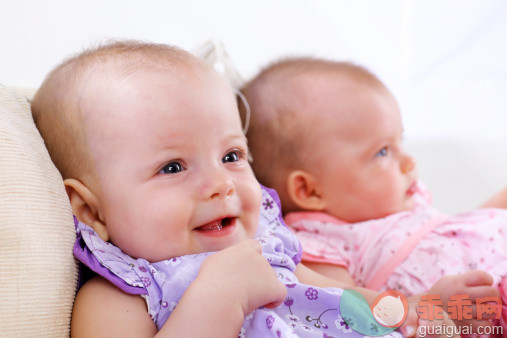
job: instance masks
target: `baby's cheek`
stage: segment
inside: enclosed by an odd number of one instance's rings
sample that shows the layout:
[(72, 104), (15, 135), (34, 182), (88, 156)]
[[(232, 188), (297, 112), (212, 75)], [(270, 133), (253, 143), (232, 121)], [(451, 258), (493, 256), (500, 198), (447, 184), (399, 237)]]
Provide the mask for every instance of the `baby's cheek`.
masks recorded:
[(262, 197), (262, 193), (260, 185), (253, 175), (246, 175), (238, 179), (237, 184), (238, 193), (244, 208), (253, 209), (257, 208), (258, 209), (260, 208)]
[(255, 209), (259, 210), (260, 207), (262, 202), (262, 192), (260, 186), (257, 182), (254, 183), (256, 183), (252, 192), (252, 208)]
[(401, 188), (402, 187), (398, 188), (397, 186), (387, 187), (384, 189), (376, 196), (377, 202), (376, 204), (381, 208), (383, 212), (389, 214), (402, 211), (405, 207), (405, 203), (406, 199), (404, 195), (405, 195)]
[(405, 210), (413, 210), (415, 207), (415, 201), (413, 197), (411, 197), (407, 199), (405, 203)]
[(260, 211), (262, 200), (262, 192), (260, 186), (256, 180), (249, 188), (244, 199), (243, 203), (245, 211), (248, 215), (248, 220), (249, 224), (247, 230), (248, 236), (253, 238), (256, 232), (260, 216)]

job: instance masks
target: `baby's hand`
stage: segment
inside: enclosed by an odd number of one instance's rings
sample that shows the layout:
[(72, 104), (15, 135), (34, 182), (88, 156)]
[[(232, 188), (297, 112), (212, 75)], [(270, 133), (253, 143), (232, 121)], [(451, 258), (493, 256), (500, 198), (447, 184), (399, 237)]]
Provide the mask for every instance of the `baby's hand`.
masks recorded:
[(473, 270), (462, 274), (445, 276), (435, 283), (427, 293), (429, 295), (440, 295), (442, 302), (442, 306), (448, 313), (448, 303), (451, 296), (460, 295), (464, 295), (469, 296), (472, 304), (472, 319), (465, 319), (460, 321), (456, 321), (456, 325), (461, 326), (467, 326), (472, 325), (473, 329), (475, 329), (479, 326), (488, 326), (492, 325), (491, 321), (485, 320), (477, 320), (476, 304), (476, 298), (493, 297), (499, 297), (499, 293), (498, 289), (492, 286), (493, 280), (489, 274), (483, 271), (477, 270)]
[(278, 306), (285, 300), (287, 292), (286, 287), (277, 278), (275, 271), (261, 254), (261, 245), (255, 240), (249, 239), (227, 248), (212, 255), (205, 260), (201, 266), (196, 282), (205, 283), (211, 292), (216, 292), (222, 297), (224, 297), (233, 305), (240, 305), (244, 316), (256, 309), (262, 306), (273, 308)]
[(440, 319), (428, 320), (420, 318), (417, 311), (417, 302), (409, 302), (408, 307), (408, 313), (406, 319), (400, 328), (400, 330), (405, 337), (458, 337), (457, 331), (454, 322), (449, 317), (447, 313), (435, 306), (432, 310), (435, 313), (442, 313), (442, 318)]

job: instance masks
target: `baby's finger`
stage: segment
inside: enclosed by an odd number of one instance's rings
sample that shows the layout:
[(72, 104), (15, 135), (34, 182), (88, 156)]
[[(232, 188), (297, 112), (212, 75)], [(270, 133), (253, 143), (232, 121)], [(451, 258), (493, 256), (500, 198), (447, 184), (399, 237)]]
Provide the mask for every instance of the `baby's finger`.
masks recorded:
[(480, 326), (483, 332), (485, 327), (490, 327), (495, 326), (493, 322), (489, 320), (480, 320), (474, 319), (472, 320), (467, 320), (455, 321), (456, 326), (460, 327), (465, 328), (468, 330), (471, 328), (473, 333), (478, 332), (478, 329)]
[[(482, 325), (489, 326), (488, 323), (492, 323), (492, 322), (496, 317), (496, 312), (492, 311), (487, 311), (491, 313), (487, 313), (484, 309), (481, 309), (482, 313), (481, 314), (481, 319), (479, 319), (479, 317), (477, 313), (477, 306), (473, 304), (472, 311), (472, 318), (470, 321), (474, 327), (476, 327)], [(502, 311), (500, 308), (498, 311)]]
[(275, 300), (263, 306), (269, 309), (273, 309), (277, 307), (283, 303), (286, 300), (287, 296), (287, 289), (285, 285), (283, 283), (279, 282), (279, 283), (280, 284), (273, 288), (272, 293), (273, 291), (273, 297)]
[(481, 270), (472, 270), (467, 272), (462, 275), (465, 281), (465, 285), (468, 286), (493, 285), (493, 279), (491, 275)]
[(400, 330), (405, 337), (411, 337), (415, 336), (418, 325), (418, 315), (416, 309), (416, 303), (409, 303), (409, 310), (407, 316), (405, 320), (400, 328)]
[(281, 305), (283, 302), (283, 300), (279, 300), (274, 302), (269, 303), (264, 306), (265, 307), (269, 309), (274, 309)]
[(262, 247), (260, 243), (257, 240), (253, 239), (247, 239), (240, 242), (244, 245), (248, 246), (254, 250), (259, 253), (262, 253)]
[(437, 319), (431, 320), (419, 319), (417, 333), (416, 331), (416, 336), (417, 338), (422, 337), (420, 338), (427, 337), (436, 337), (435, 332), (440, 332), (441, 330), (436, 328), (438, 328), (442, 327), (443, 321), (443, 319)]
[[(446, 312), (442, 312), (442, 318), (440, 319), (436, 318), (432, 320), (427, 319), (419, 318), (418, 324), (418, 328), (417, 332), (416, 337), (459, 337), (457, 330), (453, 321)], [(433, 310), (434, 312), (439, 308), (435, 306)]]
[(476, 286), (474, 287), (467, 287), (465, 294), (469, 296), (472, 302), (475, 304), (475, 301), (480, 298), (491, 297), (500, 297), (500, 294), (498, 288), (489, 286)]
[[(460, 334), (459, 334), (454, 322), (451, 320), (447, 314), (444, 316), (443, 323), (443, 328), (445, 328), (444, 332), (446, 333), (441, 336), (449, 338), (450, 337), (449, 332), (452, 332), (452, 337), (460, 338), (461, 337)], [(449, 328), (452, 328), (450, 331)]]

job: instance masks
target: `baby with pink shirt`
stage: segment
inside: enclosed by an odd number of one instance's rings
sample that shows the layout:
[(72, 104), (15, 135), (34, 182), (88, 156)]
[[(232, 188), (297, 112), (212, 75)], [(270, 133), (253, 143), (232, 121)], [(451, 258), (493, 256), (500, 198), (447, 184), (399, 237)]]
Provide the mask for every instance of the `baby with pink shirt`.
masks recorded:
[(402, 144), (403, 128), (399, 108), (392, 94), (376, 76), (362, 67), (349, 63), (302, 58), (281, 61), (266, 68), (242, 89), (251, 108), (251, 121), (247, 136), (253, 159), (252, 166), (257, 177), (262, 184), (276, 189), (280, 196), (286, 222), (296, 233), (303, 247), (303, 260), (307, 266), (330, 277), (376, 290), (396, 289), (408, 295), (424, 292), (443, 276), (477, 269), (489, 272), (505, 300), (502, 281), (507, 275), (507, 187), (479, 208), (469, 212), (448, 216), (432, 207), (430, 194), (418, 180), (414, 159), (404, 151)]
[[(77, 291), (71, 322), (71, 337), (284, 337), (361, 336), (365, 334), (351, 329), (341, 314), (342, 283), (325, 277), (300, 264), (301, 247), (294, 235), (283, 223), (276, 193), (260, 186), (249, 166), (247, 141), (242, 128), (235, 97), (230, 88), (211, 67), (187, 52), (169, 45), (128, 40), (114, 42), (86, 50), (67, 59), (50, 72), (30, 102), (34, 120), (55, 165), (60, 171), (75, 218), (76, 238), (74, 253), (77, 259), (96, 274)], [(406, 319), (399, 327), (405, 336), (414, 336), (418, 327), (455, 327), (447, 315), (440, 321), (420, 321), (414, 307), (407, 306)], [(348, 307), (355, 320), (376, 333), (400, 336), (394, 329), (384, 330), (360, 307)], [(379, 294), (367, 289), (355, 288), (371, 305)], [(486, 285), (486, 293), (497, 291)], [(480, 287), (470, 288), (483, 295)], [(463, 277), (461, 285), (468, 288)]]

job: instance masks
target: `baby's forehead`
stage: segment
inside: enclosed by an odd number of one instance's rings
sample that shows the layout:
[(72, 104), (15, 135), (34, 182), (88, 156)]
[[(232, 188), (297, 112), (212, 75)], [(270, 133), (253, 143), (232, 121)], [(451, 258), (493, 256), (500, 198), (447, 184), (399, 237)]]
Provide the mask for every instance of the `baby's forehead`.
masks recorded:
[(289, 115), (298, 121), (293, 123), (296, 127), (291, 129), (297, 133), (312, 133), (312, 128), (318, 132), (328, 127), (337, 120), (344, 119), (347, 114), (343, 115), (343, 111), (357, 100), (361, 92), (369, 93), (369, 88), (378, 88), (378, 83), (369, 80), (340, 70), (329, 69), (325, 70), (320, 69), (316, 70), (303, 72), (285, 77), (285, 83), (281, 88), (277, 94), (278, 96), (275, 100), (275, 110), (284, 114), (276, 113), (279, 117), (281, 114), (285, 124), (288, 122), (283, 115)]
[(216, 100), (226, 111), (231, 111), (231, 107), (237, 109), (233, 95), (230, 89), (212, 69), (202, 67), (191, 64), (180, 65), (157, 63), (159, 64), (146, 64), (132, 68), (127, 68), (123, 65), (115, 65), (111, 67), (107, 65), (100, 65), (104, 69), (94, 72), (93, 80), (88, 83), (83, 90), (82, 111), (88, 126), (99, 129), (107, 128), (112, 124), (121, 125), (125, 124), (138, 125), (142, 123), (151, 123), (155, 125), (162, 120), (170, 125), (176, 125), (181, 119), (207, 112), (207, 104), (215, 104)]
[[(78, 100), (81, 109), (84, 115), (93, 114), (96, 110), (94, 106), (100, 103), (113, 103), (123, 95), (125, 91), (138, 92), (150, 92), (158, 89), (157, 86), (161, 83), (154, 80), (163, 77), (164, 84), (172, 84), (193, 81), (197, 78), (204, 78), (206, 73), (210, 70), (194, 62), (186, 62), (186, 60), (178, 60), (176, 63), (168, 60), (159, 60), (155, 62), (152, 60), (146, 60), (140, 63), (134, 59), (126, 60), (107, 59), (96, 62), (83, 69), (77, 80), (76, 88), (77, 94), (81, 98)], [(144, 97), (145, 100), (149, 100), (149, 97)], [(172, 94), (168, 91), (167, 95)]]
[(169, 75), (167, 79), (187, 78), (192, 75), (197, 75), (206, 73), (209, 70), (204, 66), (190, 58), (179, 57), (178, 59), (163, 59), (144, 58), (141, 56), (125, 58), (125, 57), (120, 58), (116, 57), (99, 60), (88, 65), (81, 71), (81, 80), (85, 85), (91, 78), (94, 82), (108, 80), (112, 83), (127, 82), (132, 75), (145, 75), (164, 72)]

